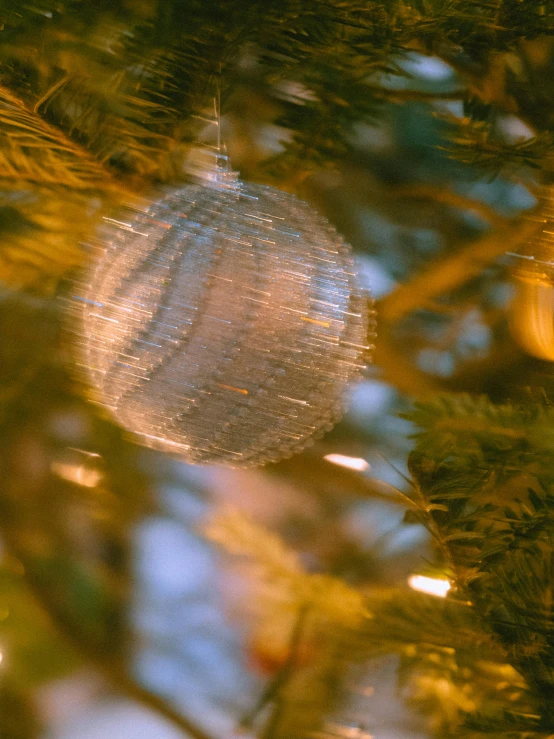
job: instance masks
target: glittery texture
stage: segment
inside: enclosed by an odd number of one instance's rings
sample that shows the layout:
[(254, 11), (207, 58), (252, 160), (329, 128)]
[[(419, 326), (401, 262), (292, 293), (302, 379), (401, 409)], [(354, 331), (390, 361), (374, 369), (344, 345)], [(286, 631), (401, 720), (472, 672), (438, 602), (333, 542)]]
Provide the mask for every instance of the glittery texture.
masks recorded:
[(372, 317), (367, 298), (356, 287), (350, 249), (328, 223), (304, 201), (270, 187), (238, 184), (228, 188), (193, 185), (171, 191), (157, 201), (106, 223), (100, 237), (102, 251), (77, 302), (82, 308), (84, 364), (101, 401), (125, 427), (150, 446), (178, 453), (188, 462), (257, 465), (292, 455), (333, 425), (341, 413), (346, 384), (361, 373)]

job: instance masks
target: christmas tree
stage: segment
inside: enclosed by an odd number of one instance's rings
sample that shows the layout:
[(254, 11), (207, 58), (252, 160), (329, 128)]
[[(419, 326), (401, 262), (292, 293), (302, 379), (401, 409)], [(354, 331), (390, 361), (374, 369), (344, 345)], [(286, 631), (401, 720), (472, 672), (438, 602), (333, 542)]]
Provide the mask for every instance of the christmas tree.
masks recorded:
[[(548, 0), (313, 0), (110, 0), (40, 0), (30, 3), (0, 0), (0, 722), (1, 739), (91, 739), (100, 735), (212, 738), (243, 736), (277, 739), (472, 737), (543, 739), (554, 736), (554, 222), (552, 167), (554, 116), (554, 4)], [(311, 204), (353, 245), (363, 281), (373, 292), (379, 325), (374, 339), (371, 300), (340, 315), (364, 316), (374, 364), (350, 392), (348, 413), (332, 431), (301, 453), (254, 470), (188, 465), (177, 456), (145, 447), (93, 395), (79, 368), (79, 344), (95, 338), (76, 331), (75, 296), (110, 223), (150, 242), (171, 226), (163, 218), (141, 234), (134, 219), (146, 201), (166, 209), (166, 196), (192, 199), (190, 179), (199, 151), (230, 163), (250, 189), (266, 186)], [(238, 387), (217, 376), (221, 392), (235, 393), (231, 411), (269, 435), (263, 404), (247, 406), (260, 367), (252, 367)], [(310, 374), (339, 372), (329, 358), (336, 349), (316, 337), (335, 320), (303, 314), (302, 335), (311, 337)], [(235, 210), (220, 207), (215, 220), (194, 222), (199, 245), (238, 221)], [(267, 233), (263, 246), (276, 265), (272, 283), (286, 285), (286, 258), (271, 250)], [(206, 409), (198, 405), (197, 421), (228, 440)], [(296, 235), (285, 207), (278, 215), (290, 249)], [(337, 297), (347, 267), (334, 265), (339, 277), (324, 284)], [(154, 410), (167, 398), (150, 395), (147, 382), (140, 391)], [(292, 336), (272, 344), (278, 353), (287, 340), (307, 363)], [(256, 323), (241, 325), (228, 306), (243, 339)], [(350, 340), (350, 366), (360, 360)], [(263, 372), (277, 372), (273, 354)], [(95, 306), (93, 280), (86, 300)]]

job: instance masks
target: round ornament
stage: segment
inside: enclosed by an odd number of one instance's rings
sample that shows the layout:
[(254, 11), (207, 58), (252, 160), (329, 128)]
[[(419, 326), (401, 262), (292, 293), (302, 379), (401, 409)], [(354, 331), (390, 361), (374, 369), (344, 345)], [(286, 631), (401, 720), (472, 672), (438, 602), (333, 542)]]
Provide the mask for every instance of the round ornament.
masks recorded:
[(220, 169), (211, 183), (190, 185), (165, 192), (159, 199), (106, 222), (99, 239), (99, 252), (81, 296), (83, 363), (100, 402), (146, 445), (179, 454), (190, 463), (225, 463), (238, 466), (264, 464), (296, 453), (333, 425), (341, 414), (346, 387), (364, 368), (373, 318), (368, 298), (356, 285), (351, 250), (325, 219), (299, 198), (266, 186), (243, 184), (234, 174)]

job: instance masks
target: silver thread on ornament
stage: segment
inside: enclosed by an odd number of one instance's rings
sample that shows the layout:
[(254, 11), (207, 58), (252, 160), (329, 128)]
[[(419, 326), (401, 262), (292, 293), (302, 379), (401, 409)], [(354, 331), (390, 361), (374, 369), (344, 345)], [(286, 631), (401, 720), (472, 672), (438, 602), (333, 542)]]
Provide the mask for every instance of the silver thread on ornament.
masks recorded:
[(279, 460), (300, 451), (333, 426), (343, 412), (346, 387), (359, 376), (367, 361), (375, 321), (368, 296), (358, 288), (351, 250), (328, 222), (303, 200), (274, 188), (243, 183), (230, 169), (218, 139), (214, 165), (198, 161), (190, 167), (199, 183), (166, 191), (161, 197), (114, 219), (106, 219), (96, 246), (100, 253), (76, 299), (81, 307), (83, 363), (98, 400), (130, 431), (148, 446), (176, 453), (189, 462), (251, 466)]

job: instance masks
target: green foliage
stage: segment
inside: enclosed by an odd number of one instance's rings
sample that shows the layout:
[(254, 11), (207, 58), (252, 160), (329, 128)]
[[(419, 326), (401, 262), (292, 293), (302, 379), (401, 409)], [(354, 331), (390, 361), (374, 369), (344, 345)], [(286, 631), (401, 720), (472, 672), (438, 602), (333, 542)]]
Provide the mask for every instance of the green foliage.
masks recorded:
[(35, 706), (30, 702), (26, 693), (3, 679), (0, 689), (0, 715), (2, 719), (2, 731), (3, 739), (38, 739), (41, 735), (43, 728), (37, 714)]
[(428, 716), (430, 728), (434, 735), (442, 737), (459, 737), (478, 715), (487, 715), (498, 724), (499, 718), (508, 710), (529, 713), (534, 706), (534, 698), (524, 679), (508, 661), (506, 650), (485, 625), (471, 603), (461, 600), (459, 592), (445, 599), (399, 589), (374, 605), (375, 618), (367, 630), (365, 648), (369, 656), (381, 653), (394, 653), (400, 656), (400, 687), (407, 700)]
[(371, 618), (361, 594), (338, 579), (318, 573), (308, 574), (301, 565), (298, 556), (286, 546), (278, 537), (274, 536), (239, 511), (230, 511), (212, 518), (203, 531), (206, 535), (234, 555), (246, 559), (262, 579), (267, 579), (276, 591), (269, 597), (286, 610), (292, 610), (295, 618), (298, 612), (306, 610), (312, 618), (344, 627), (355, 627), (363, 618)]
[[(380, 205), (404, 224), (406, 200), (398, 199), (394, 185), (438, 183), (434, 196), (415, 194), (418, 230), (436, 222), (439, 201), (452, 212), (440, 224), (440, 247), (461, 254), (460, 237), (482, 232), (467, 217), (468, 211), (491, 226), (490, 261), (510, 247), (507, 225), (490, 209), (446, 192), (443, 168), (464, 166), (464, 177), (548, 174), (552, 161), (554, 91), (546, 84), (554, 25), (554, 3), (535, 0), (332, 0), (312, 2), (301, 0), (36, 0), (0, 0), (0, 280), (11, 287), (49, 295), (62, 277), (84, 260), (80, 244), (88, 242), (101, 216), (124, 199), (162, 183), (180, 183), (191, 143), (200, 135), (217, 86), (221, 88), (224, 129), (246, 131), (244, 166), (248, 176), (294, 190), (314, 172), (336, 168), (356, 179), (361, 160), (372, 165), (368, 189), (389, 190)], [(418, 405), (409, 418), (419, 427), (410, 461), (414, 487), (410, 517), (431, 531), (440, 566), (455, 586), (445, 601), (411, 592), (403, 587), (357, 589), (325, 572), (307, 572), (300, 557), (276, 537), (239, 516), (211, 522), (210, 537), (250, 563), (261, 583), (259, 641), (277, 638), (278, 673), (261, 701), (270, 718), (248, 717), (265, 738), (289, 739), (321, 732), (327, 711), (341, 702), (349, 671), (387, 653), (399, 655), (402, 690), (412, 703), (430, 716), (432, 729), (440, 737), (546, 737), (554, 734), (554, 596), (554, 410), (547, 406), (494, 406), (485, 398), (442, 396)], [(64, 373), (55, 308), (49, 302), (3, 298), (0, 302), (0, 445), (3, 479), (0, 509), (3, 538), (25, 573), (16, 582), (1, 575), (0, 594), (14, 603), (0, 633), (14, 647), (9, 660), (26, 667), (0, 694), (1, 733), (19, 731), (3, 704), (15, 705), (31, 717), (21, 730), (29, 738), (38, 732), (26, 689), (72, 667), (76, 656), (44, 626), (46, 612), (65, 640), (125, 691), (183, 725), (168, 708), (132, 684), (123, 664), (131, 641), (125, 614), (132, 585), (129, 569), (129, 530), (145, 507), (145, 486), (132, 448), (117, 429), (84, 405), (81, 390)], [(400, 104), (409, 128), (425, 109), (435, 129), (397, 149), (388, 162), (378, 151), (360, 153), (360, 130), (388, 118), (400, 127)], [(453, 308), (448, 292), (464, 284), (458, 273), (474, 276), (482, 264), (473, 253), (441, 271), (435, 263), (418, 283), (410, 311), (439, 302), (445, 313)], [(77, 462), (66, 458), (85, 439), (106, 462), (90, 489), (56, 473)], [(407, 70), (415, 54), (435, 56), (453, 69), (451, 82), (422, 89)], [(53, 419), (67, 413), (88, 431), (56, 439)], [(371, 498), (371, 485), (334, 472), (334, 486)], [(505, 131), (510, 116), (527, 124), (531, 138), (513, 141)], [(268, 125), (282, 133), (282, 141), (270, 151), (255, 148)], [(428, 244), (406, 243), (398, 275), (414, 253), (428, 255)], [(443, 148), (426, 171), (421, 153), (438, 143)], [(430, 199), (431, 218), (420, 215), (424, 198)], [(332, 480), (324, 467), (316, 487)], [(385, 366), (387, 328), (380, 360)]]
[(474, 54), (477, 59), (485, 56), (493, 49), (497, 51), (511, 49), (523, 38), (532, 38), (538, 35), (551, 33), (554, 29), (554, 7), (551, 3), (538, 0), (522, 3), (517, 0), (487, 0), (481, 3), (474, 0), (419, 0), (413, 3), (409, 2), (400, 3), (404, 12), (409, 15), (410, 24), (420, 25), (422, 36), (431, 47), (443, 47), (448, 44), (461, 47), (465, 53)]
[(494, 406), (484, 398), (446, 396), (418, 405), (409, 417), (420, 429), (416, 436), (416, 447), (410, 458), (410, 470), (415, 481), (416, 500), (420, 502), (421, 519), (435, 538), (456, 586), (456, 597), (469, 600), (483, 627), (494, 636), (505, 651), (507, 660), (526, 680), (534, 709), (531, 713), (514, 711), (507, 705), (504, 719), (512, 732), (538, 731), (553, 732), (553, 719), (551, 697), (554, 686), (554, 619), (552, 593), (554, 546), (554, 413), (551, 407), (535, 405), (521, 407), (509, 405)]
[[(463, 600), (467, 586), (453, 576), (456, 587), (453, 597), (443, 599), (403, 589), (359, 594), (334, 577), (301, 574), (298, 558), (276, 536), (237, 513), (229, 513), (210, 522), (206, 533), (232, 554), (255, 564), (257, 629), (266, 650), (280, 628), (286, 630), (282, 665), (245, 725), (258, 725), (261, 711), (269, 703), (272, 708), (259, 736), (277, 738), (316, 731), (330, 708), (346, 698), (341, 695), (347, 676), (357, 664), (370, 672), (374, 659), (395, 653), (400, 659), (400, 688), (409, 702), (430, 717), (429, 726), (438, 737), (472, 736), (471, 731), (486, 732), (485, 726), (506, 727), (511, 731), (549, 730), (548, 706), (515, 657), (521, 649), (529, 659), (528, 643), (510, 644), (499, 634), (495, 617), (479, 608), (477, 600)], [(458, 574), (462, 558), (454, 547), (465, 540), (465, 531), (452, 528), (445, 531), (433, 520), (450, 507), (422, 494), (415, 502), (420, 506), (421, 517), (454, 558), (452, 568)], [(478, 425), (473, 413), (475, 406), (469, 398), (444, 398), (416, 410), (417, 418), (436, 419), (448, 407), (447, 417), (471, 417), (473, 430), (465, 433), (473, 436)], [(497, 409), (480, 400), (476, 405), (488, 418), (502, 419), (501, 439), (510, 428), (511, 408)], [(310, 583), (315, 579), (325, 581), (326, 599), (314, 598)], [(366, 604), (361, 618), (355, 618), (354, 595)], [(296, 602), (294, 621), (290, 621), (290, 606)], [(343, 601), (340, 612), (333, 604), (336, 597)], [(264, 582), (272, 584), (270, 590), (259, 585)], [(525, 735), (513, 733), (520, 739)]]
[[(80, 216), (73, 211), (74, 196), (69, 197), (69, 216), (61, 229), (74, 248), (46, 245), (40, 254), (20, 239), (1, 248), (0, 277), (16, 286), (39, 287), (39, 273), (54, 280), (80, 261), (74, 245), (86, 235), (73, 224), (95, 225), (90, 220), (91, 204), (114, 200), (114, 179), (133, 190), (151, 187), (152, 182), (181, 180), (189, 145), (196, 139), (218, 80), (223, 94), (223, 112), (241, 120), (241, 90), (256, 90), (258, 102), (267, 108), (266, 122), (283, 129), (282, 151), (268, 154), (252, 177), (275, 180), (293, 187), (314, 171), (333, 167), (356, 154), (355, 125), (382, 117), (384, 100), (390, 97), (389, 74), (407, 74), (399, 66), (403, 58), (415, 51), (435, 55), (453, 65), (473, 95), (502, 110), (510, 99), (510, 112), (537, 123), (546, 102), (530, 98), (515, 71), (521, 41), (552, 33), (553, 12), (549, 2), (446, 0), (389, 3), (334, 0), (318, 3), (231, 0), (94, 3), (74, 0), (25, 4), (4, 0), (0, 3), (2, 80), (0, 100), (0, 176), (21, 189), (23, 198), (32, 198), (38, 211), (51, 209), (55, 191), (45, 195), (43, 187), (89, 189), (89, 196), (74, 202)], [(489, 174), (523, 165), (542, 167), (552, 144), (547, 130), (537, 130), (535, 140), (514, 145), (496, 142), (476, 120), (452, 135), (458, 160), (485, 166)], [(57, 266), (49, 271), (46, 255), (52, 256)]]
[(506, 143), (497, 133), (490, 122), (465, 118), (454, 123), (449, 138), (449, 143), (445, 148), (449, 155), (466, 165), (470, 165), (487, 176), (494, 177), (500, 174), (507, 177), (520, 176), (524, 168), (541, 169), (546, 167), (551, 158), (554, 135), (549, 131), (530, 138), (524, 138), (514, 143)]
[[(254, 609), (257, 619), (255, 646), (277, 661), (278, 670), (275, 677), (268, 685), (257, 705), (242, 721), (247, 728), (260, 724), (259, 736), (265, 739), (285, 739), (291, 736), (306, 736), (321, 729), (326, 714), (343, 699), (343, 679), (359, 650), (357, 630), (362, 622), (372, 619), (363, 594), (339, 579), (325, 574), (306, 572), (297, 554), (278, 537), (235, 509), (211, 518), (204, 527), (204, 533), (226, 551), (246, 563), (254, 582)], [(270, 705), (269, 717), (263, 722), (263, 710)]]
[(81, 148), (75, 145), (71, 140), (63, 141), (60, 131), (53, 129), (43, 120), (26, 109), (23, 103), (7, 90), (0, 90), (0, 124), (3, 141), (1, 148), (0, 173), (1, 178), (13, 178), (70, 187), (85, 188), (98, 187), (105, 174), (100, 165)]
[(2, 595), (2, 611), (0, 615), (0, 637), (3, 652), (2, 669), (7, 672), (12, 685), (17, 685), (21, 690), (28, 689), (63, 676), (80, 664), (74, 652), (70, 649), (53, 629), (48, 619), (30, 594), (21, 566), (17, 563), (4, 562), (0, 572), (0, 591)]

